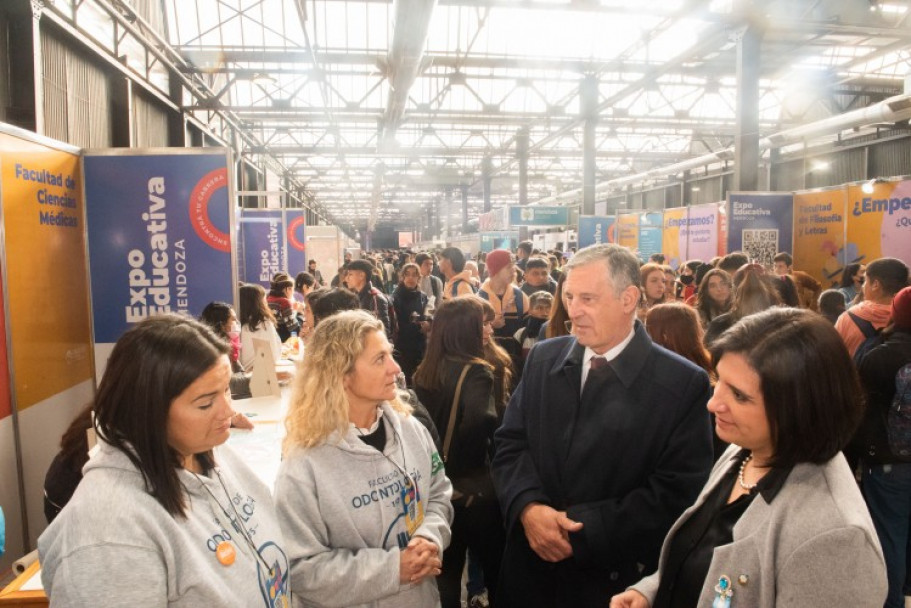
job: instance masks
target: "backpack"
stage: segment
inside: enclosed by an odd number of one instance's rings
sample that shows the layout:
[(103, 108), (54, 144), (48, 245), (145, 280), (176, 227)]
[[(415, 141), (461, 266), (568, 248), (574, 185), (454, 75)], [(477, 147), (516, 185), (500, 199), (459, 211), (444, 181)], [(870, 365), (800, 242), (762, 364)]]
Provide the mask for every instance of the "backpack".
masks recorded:
[(880, 343), (880, 338), (881, 330), (877, 330), (870, 321), (868, 321), (849, 311), (848, 315), (864, 336), (864, 341), (858, 346), (852, 358), (857, 366), (864, 356), (874, 347)]
[[(463, 279), (458, 279), (454, 281), (451, 287), (451, 298), (455, 298), (458, 297), (458, 288), (459, 284), (466, 281)], [(476, 294), (478, 292), (472, 283), (468, 282), (472, 292)]]
[(888, 410), (886, 427), (889, 447), (894, 456), (911, 457), (911, 362), (899, 369), (895, 378), (895, 394)]

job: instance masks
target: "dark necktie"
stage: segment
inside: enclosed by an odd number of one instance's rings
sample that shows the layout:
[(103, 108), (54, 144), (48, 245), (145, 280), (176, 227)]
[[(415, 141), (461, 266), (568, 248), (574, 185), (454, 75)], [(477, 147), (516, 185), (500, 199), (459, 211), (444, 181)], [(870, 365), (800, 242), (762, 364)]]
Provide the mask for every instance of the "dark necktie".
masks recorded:
[(605, 357), (601, 356), (595, 356), (590, 359), (590, 370), (595, 371), (601, 369), (608, 366), (608, 363)]

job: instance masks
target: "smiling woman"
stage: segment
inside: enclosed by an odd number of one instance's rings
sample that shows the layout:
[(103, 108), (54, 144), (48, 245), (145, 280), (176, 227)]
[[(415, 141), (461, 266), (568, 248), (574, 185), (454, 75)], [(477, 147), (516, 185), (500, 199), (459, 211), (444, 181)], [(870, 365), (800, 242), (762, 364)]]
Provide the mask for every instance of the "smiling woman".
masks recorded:
[[(276, 599), (290, 599), (287, 557), (268, 487), (225, 445), (231, 423), (229, 344), (199, 322), (177, 315), (164, 315), (147, 319), (126, 332), (114, 347), (94, 403), (95, 424), (100, 448), (85, 467), (83, 479), (69, 503), (38, 540), (43, 584), (53, 606), (184, 606), (217, 605), (272, 606)], [(98, 581), (108, 581), (101, 590)]]
[(720, 337), (711, 347), (719, 380), (707, 408), (716, 416), (716, 434), (733, 444), (719, 460), (695, 504), (678, 519), (665, 539), (658, 571), (612, 599), (610, 608), (663, 608), (675, 606), (827, 607), (834, 606), (881, 608), (886, 595), (886, 575), (882, 553), (871, 518), (841, 450), (847, 445), (859, 420), (863, 402), (852, 361), (831, 324), (811, 311), (777, 308), (744, 318)]

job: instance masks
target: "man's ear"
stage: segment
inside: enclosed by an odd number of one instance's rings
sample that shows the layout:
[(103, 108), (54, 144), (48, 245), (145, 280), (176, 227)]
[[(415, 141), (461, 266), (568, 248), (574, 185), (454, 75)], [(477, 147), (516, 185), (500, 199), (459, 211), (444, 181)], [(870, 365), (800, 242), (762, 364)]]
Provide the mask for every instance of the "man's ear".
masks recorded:
[(638, 307), (641, 297), (641, 292), (639, 288), (630, 284), (628, 287), (623, 290), (620, 298), (623, 312), (628, 313), (632, 312)]

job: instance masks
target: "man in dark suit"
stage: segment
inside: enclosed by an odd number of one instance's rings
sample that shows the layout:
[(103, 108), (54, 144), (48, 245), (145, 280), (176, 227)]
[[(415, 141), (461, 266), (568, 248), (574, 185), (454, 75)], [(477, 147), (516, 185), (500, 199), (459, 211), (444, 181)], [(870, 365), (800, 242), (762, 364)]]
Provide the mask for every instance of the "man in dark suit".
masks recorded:
[(579, 251), (567, 265), (563, 292), (574, 335), (541, 342), (530, 351), (523, 376), (506, 410), (503, 426), (497, 431), (493, 474), (509, 534), (500, 577), (499, 607), (548, 608), (606, 606), (611, 596), (655, 570), (664, 535), (683, 510), (693, 503), (708, 477), (712, 462), (711, 428), (706, 406), (711, 391), (708, 377), (701, 368), (653, 343), (635, 315), (641, 295), (638, 260), (628, 249), (615, 245), (597, 245)]

